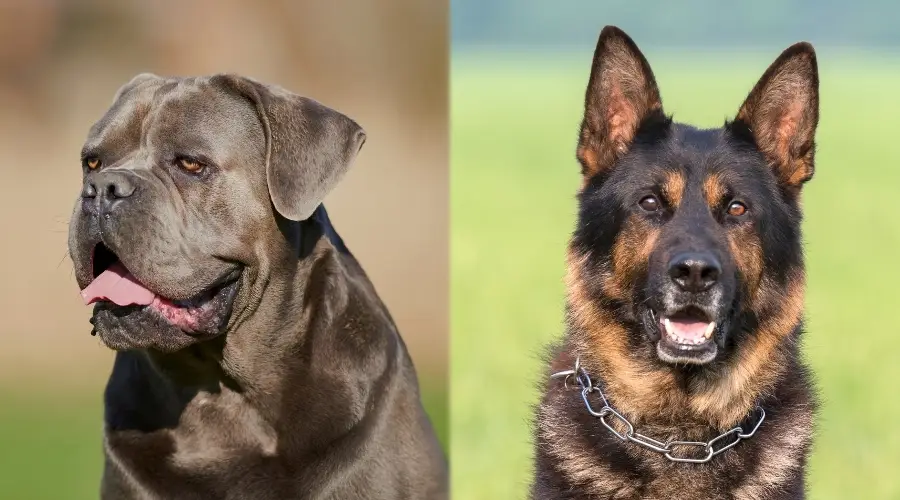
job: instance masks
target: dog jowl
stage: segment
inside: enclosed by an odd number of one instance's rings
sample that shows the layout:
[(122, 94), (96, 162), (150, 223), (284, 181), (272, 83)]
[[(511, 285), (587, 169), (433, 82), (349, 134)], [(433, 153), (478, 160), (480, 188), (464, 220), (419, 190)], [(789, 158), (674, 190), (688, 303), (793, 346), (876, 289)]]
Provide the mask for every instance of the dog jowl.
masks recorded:
[[(634, 425), (634, 431), (661, 441), (708, 441), (759, 416), (758, 406), (768, 415), (755, 438), (741, 442), (703, 464), (672, 463), (664, 454), (620, 439), (588, 412), (581, 397), (556, 381), (549, 382), (537, 419), (537, 475), (534, 486), (535, 498), (794, 498), (803, 494), (803, 471), (810, 440), (814, 400), (807, 371), (798, 358), (805, 281), (800, 235), (802, 186), (814, 175), (814, 134), (818, 120), (818, 79), (815, 52), (807, 42), (786, 49), (765, 72), (736, 113), (722, 128), (702, 129), (676, 122), (665, 113), (656, 80), (648, 63), (632, 40), (618, 28), (606, 27), (599, 37), (588, 85), (577, 153), (583, 177), (577, 225), (569, 246), (567, 280), (567, 333), (551, 364), (554, 371), (570, 368), (577, 358), (613, 407)], [(703, 457), (710, 448), (701, 446), (696, 453)]]
[[(261, 293), (254, 289), (250, 245), (281, 248), (277, 238), (260, 238), (260, 234), (278, 235), (273, 209), (282, 217), (298, 221), (308, 219), (325, 194), (344, 174), (364, 142), (365, 134), (353, 120), (312, 100), (233, 75), (177, 80), (141, 74), (118, 92), (110, 109), (92, 128), (82, 150), (83, 185), (71, 219), (69, 248), (84, 301), (95, 305), (93, 324), (102, 341), (114, 349), (152, 348), (170, 352), (222, 334), (245, 313), (246, 298)], [(292, 114), (304, 131), (294, 132), (279, 119)], [(257, 118), (253, 105), (266, 106), (266, 121)], [(275, 144), (265, 136), (300, 138)], [(316, 183), (303, 179), (318, 176)]]

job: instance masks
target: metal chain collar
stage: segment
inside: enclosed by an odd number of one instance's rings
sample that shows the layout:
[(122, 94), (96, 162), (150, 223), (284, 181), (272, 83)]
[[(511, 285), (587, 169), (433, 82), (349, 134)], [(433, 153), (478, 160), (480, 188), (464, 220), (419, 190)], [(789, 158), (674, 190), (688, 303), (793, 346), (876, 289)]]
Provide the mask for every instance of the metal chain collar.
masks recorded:
[[(611, 407), (600, 387), (594, 386), (588, 374), (580, 364), (580, 359), (576, 358), (574, 369), (557, 372), (551, 375), (552, 379), (563, 378), (565, 387), (569, 389), (569, 381), (573, 378), (581, 389), (581, 395), (588, 411), (592, 416), (597, 417), (604, 426), (620, 440), (633, 443), (662, 454), (669, 460), (673, 462), (692, 463), (707, 463), (714, 457), (733, 447), (743, 440), (753, 437), (763, 422), (766, 415), (762, 407), (757, 406), (755, 413), (759, 414), (758, 421), (748, 433), (740, 425), (706, 442), (669, 440), (662, 442), (636, 432), (632, 424), (622, 415)], [(702, 448), (704, 455), (700, 457), (678, 456), (673, 453), (675, 447), (680, 447), (698, 450)], [(590, 393), (597, 393), (603, 401), (603, 407), (598, 411), (594, 410), (588, 398)], [(611, 424), (614, 420), (618, 420), (626, 429), (621, 432), (615, 429)]]

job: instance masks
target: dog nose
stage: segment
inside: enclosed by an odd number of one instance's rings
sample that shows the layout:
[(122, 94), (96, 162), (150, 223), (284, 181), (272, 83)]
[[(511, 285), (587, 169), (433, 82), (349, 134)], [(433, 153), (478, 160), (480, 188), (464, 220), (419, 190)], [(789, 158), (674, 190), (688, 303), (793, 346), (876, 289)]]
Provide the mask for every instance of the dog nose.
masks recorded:
[(135, 185), (124, 172), (107, 171), (98, 173), (85, 181), (81, 195), (87, 209), (92, 211), (97, 210), (104, 213), (110, 213), (121, 200), (131, 197), (135, 191)]
[(669, 263), (669, 274), (672, 280), (684, 291), (696, 293), (706, 291), (716, 283), (721, 272), (721, 266), (718, 260), (711, 253), (692, 253), (677, 254)]

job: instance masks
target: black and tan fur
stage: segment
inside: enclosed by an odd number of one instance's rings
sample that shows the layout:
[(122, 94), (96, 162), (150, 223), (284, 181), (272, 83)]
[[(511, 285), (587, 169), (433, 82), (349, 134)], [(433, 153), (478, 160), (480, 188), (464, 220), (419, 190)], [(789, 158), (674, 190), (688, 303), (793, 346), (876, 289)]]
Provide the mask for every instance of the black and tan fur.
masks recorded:
[[(811, 377), (799, 354), (805, 283), (800, 230), (800, 190), (813, 175), (815, 130), (818, 120), (818, 79), (815, 52), (807, 42), (791, 46), (769, 67), (732, 119), (719, 129), (703, 130), (674, 122), (666, 115), (651, 68), (633, 41), (617, 27), (605, 27), (600, 36), (593, 61), (577, 153), (583, 176), (577, 226), (568, 250), (566, 336), (554, 349), (547, 374), (573, 367), (576, 356), (608, 397), (611, 405), (633, 423), (637, 432), (659, 439), (706, 441), (746, 421), (759, 404), (768, 415), (757, 434), (704, 464), (674, 464), (658, 453), (618, 439), (588, 413), (578, 393), (557, 380), (548, 379), (536, 417), (536, 460), (532, 494), (533, 499), (804, 499), (804, 471), (811, 444), (816, 403)], [(658, 353), (659, 325), (657, 314), (674, 303), (702, 309), (718, 321), (710, 346), (716, 354), (710, 362), (671, 362)], [(721, 268), (713, 288), (701, 293), (672, 292), (666, 268), (674, 253), (688, 250), (715, 257)], [(649, 213), (642, 203), (651, 195), (660, 207)]]

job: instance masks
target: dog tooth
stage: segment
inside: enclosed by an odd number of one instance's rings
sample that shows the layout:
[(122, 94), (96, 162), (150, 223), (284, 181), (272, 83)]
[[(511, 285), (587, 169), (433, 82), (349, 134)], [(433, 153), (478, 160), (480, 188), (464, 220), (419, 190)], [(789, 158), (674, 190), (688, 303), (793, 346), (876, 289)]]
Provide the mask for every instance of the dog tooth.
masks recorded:
[(708, 325), (704, 334), (704, 337), (707, 338), (711, 337), (712, 334), (716, 326), (716, 322), (710, 322)]

